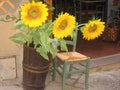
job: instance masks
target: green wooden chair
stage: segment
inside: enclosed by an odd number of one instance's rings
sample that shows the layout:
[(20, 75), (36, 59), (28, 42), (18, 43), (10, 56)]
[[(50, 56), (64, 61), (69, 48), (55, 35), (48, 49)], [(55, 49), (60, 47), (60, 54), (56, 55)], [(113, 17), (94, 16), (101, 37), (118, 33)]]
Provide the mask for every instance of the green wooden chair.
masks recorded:
[[(71, 42), (71, 40), (66, 40), (66, 42), (68, 45), (72, 45), (73, 46), (73, 50), (69, 52), (62, 52), (58, 53), (54, 61), (53, 62), (52, 78), (52, 80), (55, 80), (56, 74), (57, 71), (62, 77), (62, 90), (65, 90), (65, 81), (66, 77), (69, 77), (70, 78), (72, 74), (80, 73), (84, 73), (85, 75), (85, 90), (88, 90), (88, 82), (89, 72), (90, 58), (80, 53), (75, 51), (76, 47), (77, 38), (78, 30), (75, 30), (75, 34), (76, 34)], [(85, 68), (81, 68), (83, 69), (75, 67), (74, 64), (78, 64)]]

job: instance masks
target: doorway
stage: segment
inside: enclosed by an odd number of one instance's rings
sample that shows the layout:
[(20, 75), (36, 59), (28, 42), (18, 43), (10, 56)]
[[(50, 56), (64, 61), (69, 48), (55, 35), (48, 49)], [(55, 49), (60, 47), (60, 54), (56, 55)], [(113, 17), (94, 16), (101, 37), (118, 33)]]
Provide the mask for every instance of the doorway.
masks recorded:
[[(103, 19), (101, 20), (107, 23), (107, 16), (109, 8), (108, 5), (108, 1), (111, 1), (109, 0), (53, 0), (53, 6), (55, 7), (54, 16), (55, 18), (61, 11), (65, 12), (69, 12), (71, 14), (76, 16), (77, 20), (77, 22), (82, 23), (86, 22), (94, 15), (98, 16), (96, 17)], [(92, 41), (88, 41), (83, 39), (82, 36), (81, 32), (78, 33), (77, 47), (77, 51), (82, 53), (92, 58), (95, 58), (107, 56), (120, 53), (120, 39), (118, 39), (115, 41), (111, 41), (103, 40), (103, 36), (101, 36), (98, 38)]]

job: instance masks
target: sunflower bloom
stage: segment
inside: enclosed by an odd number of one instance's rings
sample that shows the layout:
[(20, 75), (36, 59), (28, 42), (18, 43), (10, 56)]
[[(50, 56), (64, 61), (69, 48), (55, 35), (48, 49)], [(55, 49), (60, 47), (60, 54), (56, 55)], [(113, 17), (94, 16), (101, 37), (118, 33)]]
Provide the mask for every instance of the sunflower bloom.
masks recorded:
[(32, 3), (28, 3), (22, 6), (21, 7), (21, 19), (26, 26), (31, 27), (36, 27), (41, 26), (44, 22), (45, 24), (45, 22), (47, 19), (48, 14), (48, 10), (47, 5), (42, 3), (43, 2), (36, 2), (32, 1)]
[(75, 21), (76, 23), (75, 17), (67, 13), (63, 14), (62, 12), (55, 21), (54, 24), (53, 29), (53, 33), (54, 37), (59, 38), (63, 38), (69, 36), (75, 28)]
[(97, 20), (92, 20), (87, 23), (84, 27), (83, 32), (82, 30), (83, 36), (83, 38), (87, 40), (92, 40), (99, 37), (103, 32), (105, 28), (105, 24), (104, 26), (105, 22), (100, 21), (100, 19), (95, 19)]

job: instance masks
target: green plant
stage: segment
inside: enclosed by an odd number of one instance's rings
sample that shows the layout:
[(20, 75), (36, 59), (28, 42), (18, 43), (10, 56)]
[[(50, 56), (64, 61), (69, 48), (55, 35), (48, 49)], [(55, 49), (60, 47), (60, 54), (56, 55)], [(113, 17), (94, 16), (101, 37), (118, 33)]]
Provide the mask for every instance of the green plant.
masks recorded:
[[(60, 50), (67, 51), (67, 48), (65, 40), (62, 38), (58, 38), (54, 37), (53, 33), (53, 29), (55, 21), (50, 20), (48, 19), (47, 21), (43, 20), (43, 22), (39, 21), (41, 22), (37, 21), (40, 22), (35, 24), (39, 26), (33, 26), (35, 25), (31, 24), (30, 23), (34, 23), (34, 19), (33, 22), (31, 22), (28, 20), (29, 22), (29, 24), (26, 24), (27, 20), (25, 22), (22, 20), (25, 20), (20, 18), (23, 16), (25, 16), (20, 13), (21, 14), (20, 16), (14, 25), (14, 29), (17, 30), (19, 30), (19, 32), (10, 37), (11, 40), (22, 45), (32, 46), (38, 53), (47, 60), (49, 59), (48, 54), (49, 53), (51, 54), (53, 58), (54, 58), (59, 50), (58, 47), (60, 47)], [(43, 7), (47, 8), (45, 3), (39, 2), (34, 2), (33, 0), (33, 2), (25, 4), (26, 5), (31, 5), (31, 7), (35, 7), (35, 9), (34, 9), (30, 11), (27, 7), (28, 6), (22, 6), (24, 7), (29, 10), (28, 11), (28, 12), (32, 12), (30, 13), (33, 18), (33, 19), (37, 17), (37, 16), (34, 15), (36, 15), (40, 12), (36, 10), (39, 8), (37, 8), (37, 4), (41, 4), (40, 3), (44, 6), (38, 10), (44, 9), (43, 8)], [(70, 34), (71, 36), (74, 34), (72, 34), (75, 27), (74, 26), (73, 24), (73, 29), (72, 27)], [(42, 13), (48, 13), (48, 9), (47, 11), (43, 11)], [(44, 17), (41, 17), (41, 19), (46, 17), (42, 16)], [(20, 11), (24, 13), (24, 9), (23, 11)], [(47, 16), (49, 15), (43, 14)], [(41, 25), (38, 24), (42, 23), (41, 24)], [(76, 23), (72, 23), (74, 24), (75, 24)], [(39, 16), (41, 15), (37, 15)], [(35, 6), (36, 4), (36, 7)], [(22, 7), (21, 8), (22, 10)]]

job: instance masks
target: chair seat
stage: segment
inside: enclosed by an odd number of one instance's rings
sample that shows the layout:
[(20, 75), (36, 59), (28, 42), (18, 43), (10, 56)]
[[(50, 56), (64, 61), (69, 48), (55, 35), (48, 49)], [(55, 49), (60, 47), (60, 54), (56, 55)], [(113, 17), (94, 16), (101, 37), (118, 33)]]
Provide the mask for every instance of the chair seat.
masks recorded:
[(73, 62), (85, 60), (87, 59), (87, 56), (84, 55), (80, 53), (76, 52), (60, 52), (62, 53), (58, 53), (57, 56), (59, 59), (63, 61), (66, 60), (69, 62)]

